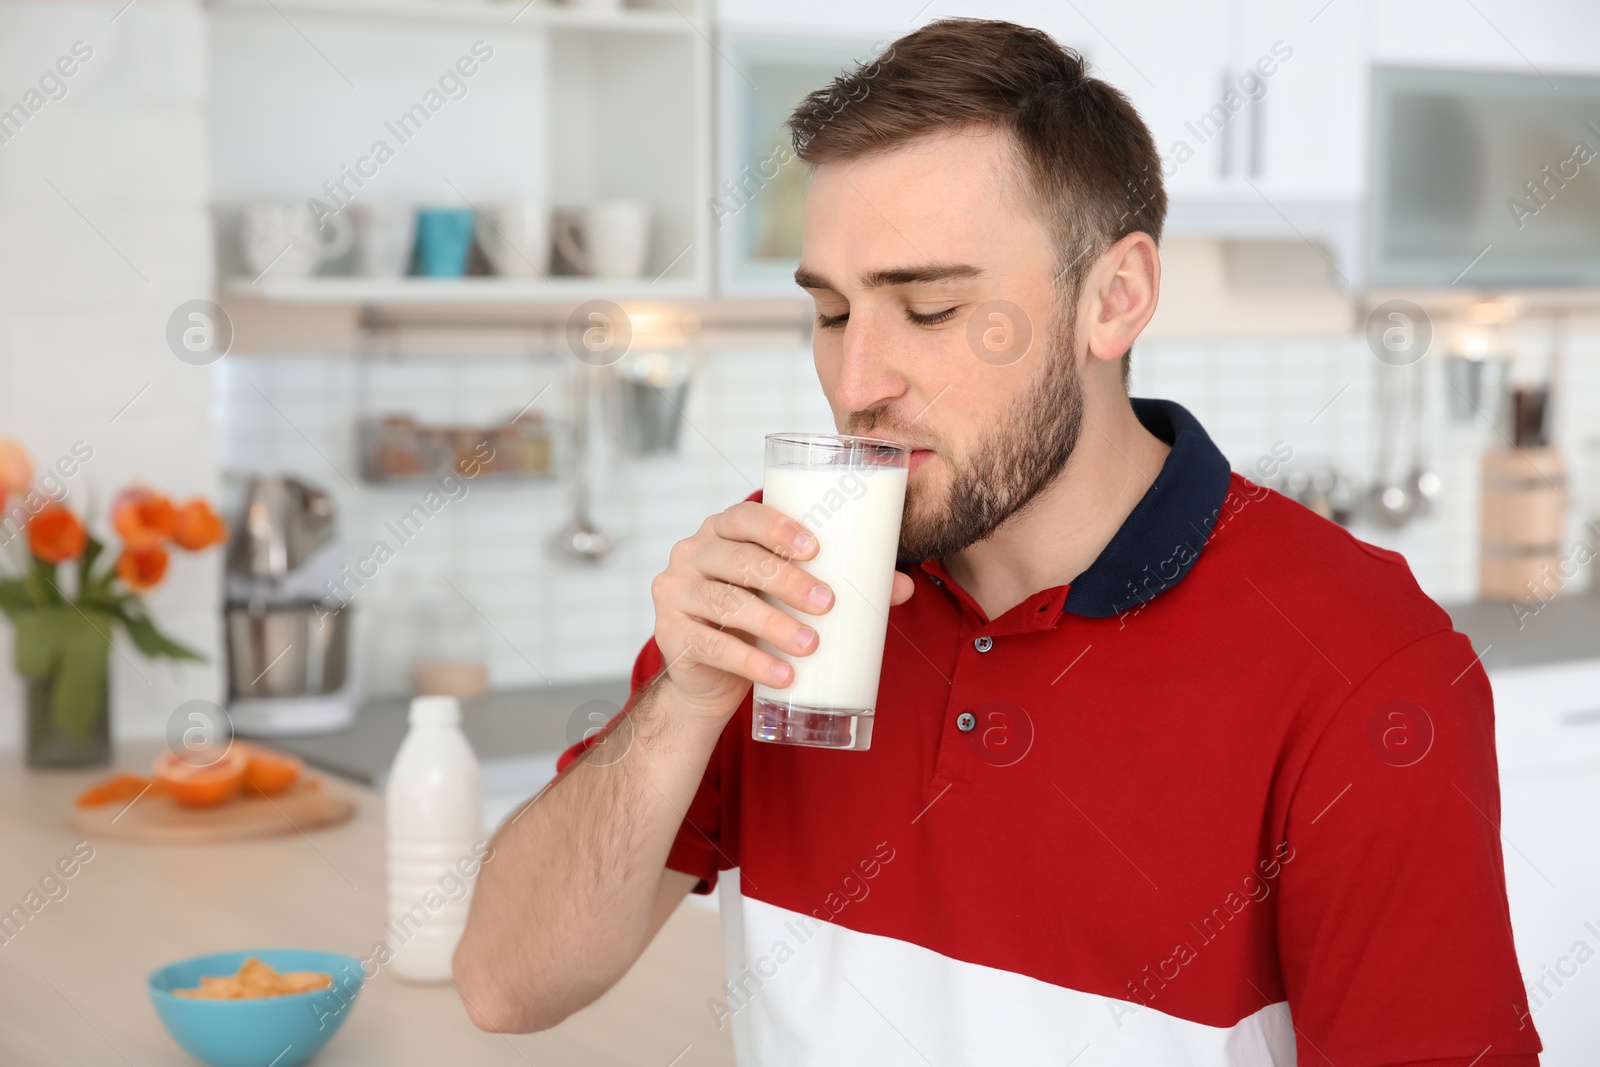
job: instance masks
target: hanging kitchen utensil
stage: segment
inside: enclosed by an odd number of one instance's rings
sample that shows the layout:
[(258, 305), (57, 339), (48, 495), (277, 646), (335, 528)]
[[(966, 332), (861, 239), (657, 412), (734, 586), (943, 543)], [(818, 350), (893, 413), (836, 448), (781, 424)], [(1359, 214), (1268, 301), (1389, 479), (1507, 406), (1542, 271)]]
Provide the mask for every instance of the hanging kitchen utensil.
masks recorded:
[(1428, 377), (1426, 369), (1428, 363), (1424, 358), (1404, 368), (1408, 371), (1411, 407), (1412, 462), (1407, 481), (1407, 490), (1413, 504), (1413, 517), (1424, 517), (1431, 514), (1442, 490), (1442, 480), (1439, 474), (1431, 469), (1426, 460), (1426, 388)]
[(570, 402), (571, 411), (569, 447), (574, 499), (574, 515), (555, 535), (551, 546), (556, 553), (587, 563), (597, 564), (604, 561), (615, 547), (615, 538), (597, 525), (592, 516), (593, 440), (594, 421), (592, 408), (601, 400), (602, 377), (608, 368), (581, 364)]
[(1403, 409), (1398, 395), (1400, 384), (1410, 368), (1381, 364), (1376, 370), (1378, 402), (1377, 418), (1379, 431), (1374, 481), (1368, 492), (1366, 512), (1373, 520), (1393, 528), (1403, 527), (1410, 519), (1417, 507), (1409, 479), (1396, 473), (1395, 468), (1399, 447), (1397, 441)]
[(687, 349), (673, 350), (664, 349), (628, 358), (620, 366), (620, 384), (625, 442), (629, 453), (634, 456), (675, 452), (693, 369), (693, 358)]

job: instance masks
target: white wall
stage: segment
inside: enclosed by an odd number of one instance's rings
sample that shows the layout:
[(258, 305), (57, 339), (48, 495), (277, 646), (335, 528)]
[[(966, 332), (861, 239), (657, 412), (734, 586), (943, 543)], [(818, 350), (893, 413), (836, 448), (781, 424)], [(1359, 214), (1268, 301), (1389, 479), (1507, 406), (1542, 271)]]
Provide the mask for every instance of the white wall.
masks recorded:
[[(217, 483), (210, 415), (211, 370), (178, 361), (164, 341), (168, 317), (180, 303), (212, 294), (213, 278), (208, 202), (207, 85), (202, 11), (192, 0), (142, 0), (123, 11), (120, 3), (6, 4), (0, 7), (0, 110), (12, 107), (79, 40), (93, 53), (66, 82), (66, 95), (43, 104), (0, 148), (0, 433), (20, 438), (41, 467), (52, 464), (80, 439), (93, 448), (93, 458), (71, 483), (69, 503), (80, 512), (91, 500), (103, 510), (112, 493), (139, 478), (177, 496), (214, 495)], [(146, 661), (122, 639), (113, 658), (113, 728), (119, 736), (160, 734), (172, 709), (187, 699), (220, 697), (217, 616), (221, 559), (216, 550), (196, 558), (177, 553), (166, 580), (149, 601), (164, 628), (212, 657), (206, 665), (178, 668)], [(0, 747), (20, 744), (22, 687), (11, 668), (11, 628), (0, 625)]]
[[(398, 200), (450, 205), (504, 197), (540, 197), (546, 194), (544, 87), (546, 58), (544, 35), (507, 27), (405, 20), (391, 21), (293, 12), (294, 25), (269, 9), (211, 11), (209, 25), (213, 54), (226, 59), (213, 74), (211, 95), (216, 199), (227, 204), (257, 197), (328, 198), (321, 190), (383, 139), (395, 153), (358, 192), (359, 201)], [(402, 143), (386, 126), (419, 101), (480, 40), (493, 52), (426, 126)]]

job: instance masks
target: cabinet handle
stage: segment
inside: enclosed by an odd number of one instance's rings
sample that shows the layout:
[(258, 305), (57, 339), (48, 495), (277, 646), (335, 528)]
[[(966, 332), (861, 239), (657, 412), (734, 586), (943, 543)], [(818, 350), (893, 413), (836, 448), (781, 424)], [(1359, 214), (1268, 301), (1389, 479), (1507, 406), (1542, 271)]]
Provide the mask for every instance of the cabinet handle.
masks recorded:
[(1220, 77), (1220, 89), (1218, 100), (1223, 102), (1221, 106), (1226, 117), (1221, 128), (1221, 142), (1219, 146), (1219, 179), (1226, 180), (1230, 178), (1233, 149), (1233, 134), (1231, 116), (1227, 114), (1226, 101), (1231, 88), (1228, 70), (1222, 70)]
[(1249, 155), (1249, 173), (1252, 178), (1260, 178), (1263, 167), (1263, 154), (1264, 136), (1263, 132), (1264, 112), (1264, 95), (1251, 102), (1250, 109), (1251, 113)]
[(1570, 711), (1561, 714), (1561, 725), (1571, 727), (1594, 726), (1600, 725), (1600, 708), (1581, 711)]

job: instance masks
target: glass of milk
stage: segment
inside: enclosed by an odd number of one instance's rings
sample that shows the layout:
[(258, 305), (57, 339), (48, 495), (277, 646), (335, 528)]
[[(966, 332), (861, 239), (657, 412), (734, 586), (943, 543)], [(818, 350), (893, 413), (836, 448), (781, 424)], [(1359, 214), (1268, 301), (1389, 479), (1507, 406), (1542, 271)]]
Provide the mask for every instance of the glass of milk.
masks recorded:
[(766, 437), (763, 502), (805, 526), (819, 541), (817, 554), (796, 564), (833, 590), (834, 605), (820, 617), (797, 611), (768, 596), (768, 602), (815, 629), (820, 640), (811, 655), (791, 656), (761, 640), (759, 647), (791, 664), (795, 680), (781, 689), (757, 683), (753, 695), (753, 737), (760, 741), (852, 750), (869, 749), (909, 468), (910, 448), (874, 438), (810, 434), (774, 434)]

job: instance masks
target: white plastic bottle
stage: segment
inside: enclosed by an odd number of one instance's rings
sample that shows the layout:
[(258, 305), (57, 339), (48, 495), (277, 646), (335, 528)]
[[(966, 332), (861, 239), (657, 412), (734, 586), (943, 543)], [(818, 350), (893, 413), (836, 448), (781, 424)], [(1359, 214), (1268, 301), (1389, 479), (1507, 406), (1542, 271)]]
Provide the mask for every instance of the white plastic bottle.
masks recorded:
[(484, 838), (482, 789), (478, 762), (460, 727), (459, 703), (454, 697), (430, 696), (414, 698), (410, 707), (409, 730), (392, 767), (386, 787), (387, 819), (388, 921), (386, 929), (394, 973), (409, 980), (441, 982), (451, 977), (451, 956), (463, 932), (481, 848), (474, 846)]

